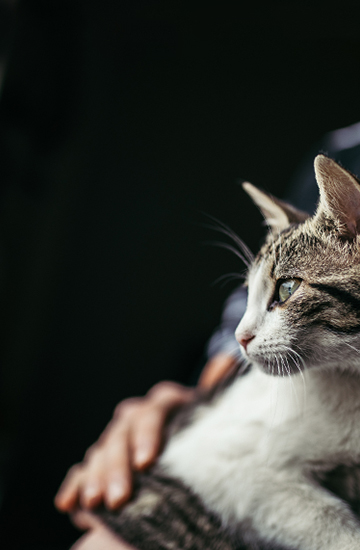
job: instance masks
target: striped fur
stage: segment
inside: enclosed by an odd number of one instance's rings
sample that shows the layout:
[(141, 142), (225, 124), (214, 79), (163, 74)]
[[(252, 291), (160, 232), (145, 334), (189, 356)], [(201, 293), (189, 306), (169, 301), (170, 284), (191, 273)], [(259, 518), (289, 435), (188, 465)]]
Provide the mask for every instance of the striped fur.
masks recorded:
[(279, 545), (275, 546), (260, 540), (258, 535), (254, 533), (249, 522), (240, 526), (234, 531), (223, 526), (220, 517), (206, 508), (199, 497), (179, 480), (167, 476), (159, 469), (155, 467), (150, 472), (137, 475), (135, 481), (134, 494), (131, 502), (126, 506), (121, 514), (115, 514), (104, 509), (100, 513), (104, 521), (117, 533), (140, 550), (245, 550), (249, 548), (253, 550), (286, 550)]
[[(233, 550), (359, 550), (360, 544), (360, 362), (360, 187), (356, 178), (325, 156), (319, 156), (315, 164), (320, 193), (320, 202), (315, 216), (310, 218), (248, 184), (244, 185), (269, 221), (270, 231), (266, 241), (250, 268), (247, 281), (249, 290), (247, 310), (235, 333), (251, 366), (244, 376), (234, 376), (232, 381), (207, 399), (202, 399), (175, 418), (169, 439), (156, 466), (148, 472), (137, 476), (134, 497), (120, 512), (98, 511), (104, 522), (140, 550)], [(290, 279), (300, 283), (287, 300), (280, 300), (279, 286)]]
[(154, 469), (149, 473), (137, 475), (133, 499), (125, 508), (122, 514), (117, 517), (112, 513), (104, 511), (102, 516), (112, 528), (137, 548), (151, 550), (183, 549), (194, 548), (201, 550), (213, 549), (218, 550), (232, 550), (234, 547), (228, 534), (222, 526), (219, 518), (207, 510), (199, 498), (180, 481), (166, 476)]

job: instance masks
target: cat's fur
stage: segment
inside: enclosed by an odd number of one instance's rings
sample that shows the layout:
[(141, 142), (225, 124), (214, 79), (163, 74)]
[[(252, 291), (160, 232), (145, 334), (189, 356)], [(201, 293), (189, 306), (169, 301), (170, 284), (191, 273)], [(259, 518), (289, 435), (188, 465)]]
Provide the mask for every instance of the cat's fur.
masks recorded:
[[(150, 472), (138, 475), (134, 497), (119, 513), (98, 511), (105, 522), (139, 550), (177, 549), (210, 550), (250, 549), (337, 550), (360, 550), (360, 522), (356, 514), (359, 510), (360, 421), (360, 186), (356, 178), (327, 157), (319, 155), (314, 163), (320, 192), (320, 202), (315, 216), (311, 218), (246, 183), (245, 188), (262, 210), (270, 227), (269, 236), (250, 268), (248, 276), (248, 307), (236, 333), (253, 368), (246, 375), (236, 377), (230, 385), (207, 401), (200, 402), (170, 438), (156, 466)], [(279, 283), (291, 279), (301, 283), (287, 301), (281, 301), (278, 294)]]

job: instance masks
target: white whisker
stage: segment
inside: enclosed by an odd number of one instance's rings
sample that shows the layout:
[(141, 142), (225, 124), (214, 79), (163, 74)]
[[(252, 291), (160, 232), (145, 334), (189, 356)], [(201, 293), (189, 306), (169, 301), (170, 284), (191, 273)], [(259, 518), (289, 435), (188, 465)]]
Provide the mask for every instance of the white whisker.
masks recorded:
[(277, 369), (279, 377), (281, 374), (283, 378), (284, 377), (284, 373), (282, 369), (281, 371), (280, 368), (279, 362), (277, 356), (278, 355), (275, 355), (275, 359), (277, 364)]
[(217, 278), (212, 284), (212, 286), (214, 286), (222, 281), (223, 281), (222, 287), (227, 283), (233, 280), (242, 280), (246, 279), (246, 274), (241, 275), (243, 274), (235, 273), (236, 272), (233, 273), (225, 274)]
[(301, 409), (299, 399), (298, 392), (295, 384), (293, 380), (289, 363), (287, 356), (285, 354), (284, 359), (286, 365), (285, 369), (286, 368), (288, 375), (291, 381), (291, 386), (293, 390), (294, 396), (295, 401), (298, 412), (300, 413)]
[(222, 248), (228, 250), (236, 255), (249, 269), (250, 265), (249, 261), (245, 258), (243, 254), (230, 244), (219, 241), (212, 241), (210, 242), (206, 242), (203, 244), (208, 244)]
[(240, 250), (246, 257), (249, 263), (253, 262), (254, 258), (253, 254), (249, 248), (239, 236), (228, 226), (213, 216), (209, 215), (210, 214), (202, 213), (218, 225), (204, 225), (212, 230), (217, 231), (227, 236), (231, 239), (236, 243)]
[(278, 406), (278, 392), (279, 384), (278, 386), (279, 378), (279, 368), (276, 376), (275, 371), (275, 365), (273, 361), (266, 357), (267, 369), (271, 376), (273, 381), (272, 388), (270, 396), (270, 402), (271, 406), (272, 416), (269, 427), (269, 438), (274, 425), (277, 414)]
[(304, 401), (303, 406), (305, 411), (307, 399), (307, 394), (306, 381), (302, 370), (299, 364), (298, 360), (299, 358), (302, 363), (303, 366), (305, 370), (306, 369), (306, 365), (302, 357), (293, 349), (289, 347), (284, 345), (285, 349), (289, 350), (289, 354), (293, 361), (296, 367), (297, 368), (302, 379), (304, 395)]
[(359, 350), (350, 344), (346, 342), (345, 343), (346, 345), (355, 351), (360, 354), (360, 350)]

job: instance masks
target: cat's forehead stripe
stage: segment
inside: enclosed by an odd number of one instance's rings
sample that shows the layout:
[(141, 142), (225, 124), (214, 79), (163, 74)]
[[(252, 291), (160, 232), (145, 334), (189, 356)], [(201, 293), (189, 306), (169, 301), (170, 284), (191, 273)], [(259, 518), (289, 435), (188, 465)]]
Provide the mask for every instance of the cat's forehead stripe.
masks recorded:
[(300, 272), (314, 278), (322, 276), (330, 277), (333, 273), (335, 282), (339, 276), (343, 277), (343, 269), (356, 269), (356, 265), (360, 265), (360, 255), (356, 244), (342, 240), (339, 236), (336, 228), (331, 224), (320, 230), (318, 226), (309, 220), (301, 224), (293, 225), (281, 232), (278, 236), (269, 234), (256, 259), (257, 265), (261, 260), (267, 262), (270, 277), (274, 279), (281, 277), (301, 276)]
[(328, 231), (316, 232), (316, 228), (308, 224), (302, 224), (279, 235), (277, 239), (269, 240), (260, 251), (258, 261), (265, 261), (268, 265), (268, 272), (272, 278), (282, 277), (288, 272), (293, 270), (294, 274), (302, 272), (308, 281), (310, 292), (304, 294), (304, 298), (293, 301), (287, 313), (291, 317), (290, 321), (300, 327), (321, 326), (330, 331), (345, 334), (356, 333), (360, 331), (360, 283), (358, 275), (358, 261), (352, 245), (342, 242), (333, 231), (330, 235)]
[(292, 236), (298, 225), (294, 225), (279, 233), (277, 237), (272, 235), (268, 236), (268, 240), (261, 249), (257, 258), (257, 262), (266, 261), (271, 263), (270, 272), (270, 276), (273, 277), (275, 269), (282, 257), (289, 257), (289, 254), (293, 252), (294, 248), (294, 240)]

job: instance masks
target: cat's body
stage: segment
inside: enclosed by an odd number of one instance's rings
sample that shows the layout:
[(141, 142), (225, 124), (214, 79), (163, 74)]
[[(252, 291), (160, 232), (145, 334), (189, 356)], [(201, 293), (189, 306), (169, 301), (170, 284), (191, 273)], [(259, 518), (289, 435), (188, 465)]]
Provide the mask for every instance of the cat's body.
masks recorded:
[[(248, 190), (265, 214), (273, 231), (249, 270), (249, 294), (247, 310), (237, 330), (237, 337), (253, 366), (248, 373), (240, 377), (211, 400), (194, 407), (187, 423), (171, 436), (153, 472), (139, 476), (134, 499), (118, 514), (102, 512), (104, 520), (140, 550), (166, 549), (221, 550), (239, 549), (360, 550), (360, 522), (349, 505), (321, 485), (327, 473), (340, 467), (346, 472), (359, 472), (354, 466), (360, 462), (360, 186), (352, 176), (326, 157), (318, 157), (317, 174), (321, 198), (316, 216), (306, 220), (302, 214), (250, 186)], [(343, 490), (342, 494), (354, 505), (357, 499)]]
[[(244, 378), (240, 378), (206, 411), (199, 410), (197, 414), (199, 418), (170, 442), (160, 462), (171, 475), (182, 480), (198, 494), (209, 508), (217, 513), (228, 526), (245, 524), (265, 540), (296, 548), (360, 548), (360, 529), (356, 535), (357, 546), (350, 544), (354, 534), (340, 536), (344, 521), (351, 523), (351, 516), (344, 505), (318, 487), (313, 475), (328, 472), (339, 464), (353, 465), (360, 462), (360, 377), (349, 379), (345, 374), (316, 370), (304, 372), (304, 381), (300, 376), (281, 378), (271, 377), (254, 367)], [(305, 525), (312, 526), (310, 533)], [(334, 513), (329, 512), (333, 505)]]

